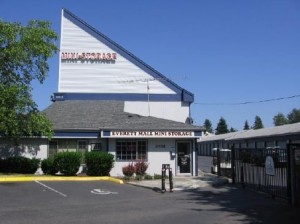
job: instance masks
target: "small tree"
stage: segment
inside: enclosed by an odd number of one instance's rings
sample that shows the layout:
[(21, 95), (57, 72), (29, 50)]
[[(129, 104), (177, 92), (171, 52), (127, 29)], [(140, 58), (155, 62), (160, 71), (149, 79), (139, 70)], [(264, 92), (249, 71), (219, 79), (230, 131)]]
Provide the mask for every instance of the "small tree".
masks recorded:
[(273, 117), (273, 122), (275, 126), (279, 126), (284, 125), (289, 123), (288, 120), (283, 113), (279, 113)]
[(259, 129), (264, 128), (261, 118), (258, 116), (256, 116), (255, 119), (253, 127), (253, 129)]
[(246, 119), (243, 130), (249, 130), (250, 128), (250, 127), (247, 120)]
[(216, 131), (216, 135), (228, 133), (229, 132), (226, 121), (223, 117), (221, 117), (217, 125)]
[(31, 83), (34, 79), (42, 84), (46, 77), (49, 67), (47, 60), (55, 54), (57, 50), (55, 43), (57, 37), (55, 31), (51, 30), (49, 22), (34, 20), (29, 22), (27, 26), (23, 26), (19, 23), (14, 23), (4, 22), (0, 20), (0, 108), (0, 131), (2, 138), (18, 144), (20, 138), (26, 136), (38, 136), (42, 135), (50, 138), (52, 135), (52, 127), (50, 121), (42, 114), (38, 112), (38, 108), (32, 97), (31, 92), (32, 90)]
[(300, 122), (300, 109), (297, 109), (295, 108), (287, 115), (288, 121), (290, 124)]
[(229, 131), (230, 132), (237, 132), (237, 129), (236, 129), (232, 127), (231, 127)]
[(211, 121), (209, 119), (205, 119), (204, 124), (205, 130), (206, 128), (206, 132), (211, 133), (213, 133), (213, 130)]

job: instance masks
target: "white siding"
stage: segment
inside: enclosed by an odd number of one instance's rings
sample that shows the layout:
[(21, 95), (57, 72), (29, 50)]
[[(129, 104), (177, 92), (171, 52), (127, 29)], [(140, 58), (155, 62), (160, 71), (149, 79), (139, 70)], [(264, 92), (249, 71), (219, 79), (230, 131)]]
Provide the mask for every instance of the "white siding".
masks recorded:
[[(173, 139), (148, 139), (148, 160), (149, 166), (147, 170), (147, 173), (151, 175), (157, 174), (161, 174), (161, 170), (162, 164), (170, 164), (173, 170), (174, 173), (175, 169), (175, 159), (170, 157), (170, 153), (171, 147), (175, 147), (175, 140)], [(129, 161), (116, 161), (113, 168), (110, 173), (111, 176), (123, 176), (122, 169), (122, 168), (130, 163)], [(109, 153), (113, 154), (114, 155), (116, 154), (115, 149), (115, 145), (116, 141), (114, 139), (110, 139), (109, 142)], [(167, 146), (163, 149), (159, 148), (156, 148), (156, 145), (163, 145)]]
[(48, 154), (48, 140), (46, 139), (37, 139), (33, 138), (35, 139), (22, 139), (19, 146), (9, 146), (2, 144), (0, 147), (1, 152), (0, 153), (0, 158), (2, 157), (17, 156), (23, 156), (29, 158), (34, 158), (43, 159), (47, 158)]
[[(149, 92), (152, 94), (175, 94), (175, 92), (163, 84), (158, 80), (153, 80), (153, 77), (148, 74), (119, 54), (117, 54), (117, 59), (111, 63), (95, 61), (93, 62), (87, 60), (79, 61), (60, 61), (59, 78), (59, 92), (78, 93), (130, 93), (147, 94), (148, 92), (147, 83), (149, 86)], [(95, 53), (117, 53), (84, 30), (79, 27), (66, 18), (62, 16), (62, 23), (61, 46), (60, 52)]]
[(190, 111), (189, 110), (189, 105), (185, 105), (181, 102), (150, 102), (126, 101), (124, 107), (124, 111), (130, 113), (138, 114), (142, 116), (150, 116), (181, 122), (185, 122), (186, 120), (189, 116)]

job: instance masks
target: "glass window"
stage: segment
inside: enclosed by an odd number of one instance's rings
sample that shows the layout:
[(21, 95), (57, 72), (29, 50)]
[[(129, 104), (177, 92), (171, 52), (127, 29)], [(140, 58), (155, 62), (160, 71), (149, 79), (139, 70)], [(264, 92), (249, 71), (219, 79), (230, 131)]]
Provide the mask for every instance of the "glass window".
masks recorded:
[(78, 141), (78, 143), (77, 148), (78, 152), (83, 152), (87, 151), (87, 142), (85, 141)]
[(91, 143), (91, 150), (94, 151), (102, 151), (102, 143)]
[(77, 144), (76, 140), (70, 139), (60, 139), (62, 140), (58, 140), (58, 152), (68, 151), (72, 152), (76, 152), (77, 150)]
[(120, 140), (116, 142), (116, 152), (117, 160), (131, 160), (129, 161), (136, 160), (147, 160), (147, 142), (144, 140)]
[(57, 141), (49, 141), (49, 147), (48, 156), (50, 157), (56, 154), (58, 149), (58, 145)]

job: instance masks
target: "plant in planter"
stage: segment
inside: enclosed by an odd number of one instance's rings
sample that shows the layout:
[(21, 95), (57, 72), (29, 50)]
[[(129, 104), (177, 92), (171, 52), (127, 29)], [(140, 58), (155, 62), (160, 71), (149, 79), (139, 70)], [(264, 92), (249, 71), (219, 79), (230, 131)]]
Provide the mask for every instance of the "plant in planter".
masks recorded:
[(130, 163), (126, 166), (122, 167), (122, 171), (125, 177), (132, 177), (134, 174), (136, 170), (135, 169), (135, 165), (132, 163)]
[(146, 170), (147, 170), (149, 164), (143, 160), (136, 162), (135, 165), (135, 171), (136, 175), (144, 176), (146, 174)]

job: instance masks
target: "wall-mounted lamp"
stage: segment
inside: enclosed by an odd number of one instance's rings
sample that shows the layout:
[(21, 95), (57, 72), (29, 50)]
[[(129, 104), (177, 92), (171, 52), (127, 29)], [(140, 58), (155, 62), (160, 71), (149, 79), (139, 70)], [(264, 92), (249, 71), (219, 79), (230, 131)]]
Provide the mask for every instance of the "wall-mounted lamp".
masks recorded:
[(175, 149), (175, 147), (171, 147), (170, 151), (170, 155), (172, 159), (176, 156)]

